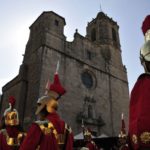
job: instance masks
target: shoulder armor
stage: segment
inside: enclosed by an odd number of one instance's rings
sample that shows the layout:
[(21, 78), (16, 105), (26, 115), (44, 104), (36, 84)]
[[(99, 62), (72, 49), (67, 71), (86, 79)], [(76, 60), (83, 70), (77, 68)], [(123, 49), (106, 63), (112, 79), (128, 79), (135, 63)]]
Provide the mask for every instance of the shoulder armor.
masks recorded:
[(39, 120), (35, 122), (40, 128), (43, 134), (44, 132), (45, 135), (53, 133), (57, 139), (57, 132), (54, 126), (50, 121), (46, 120), (42, 121)]
[(34, 122), (39, 125), (46, 124), (47, 123), (48, 125), (49, 121), (48, 120), (40, 121), (42, 120), (38, 120)]

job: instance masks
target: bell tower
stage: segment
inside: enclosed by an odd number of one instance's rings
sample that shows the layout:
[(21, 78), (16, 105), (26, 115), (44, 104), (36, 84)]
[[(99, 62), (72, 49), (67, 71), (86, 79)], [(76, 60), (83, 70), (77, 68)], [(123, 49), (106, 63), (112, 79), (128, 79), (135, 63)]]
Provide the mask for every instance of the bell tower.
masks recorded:
[(86, 35), (88, 39), (89, 39), (93, 42), (99, 44), (103, 44), (112, 45), (116, 47), (120, 47), (120, 43), (118, 31), (119, 27), (115, 21), (114, 21), (105, 14), (103, 12), (99, 12), (97, 15), (97, 17), (91, 21), (88, 25), (86, 31), (87, 29), (87, 35)]

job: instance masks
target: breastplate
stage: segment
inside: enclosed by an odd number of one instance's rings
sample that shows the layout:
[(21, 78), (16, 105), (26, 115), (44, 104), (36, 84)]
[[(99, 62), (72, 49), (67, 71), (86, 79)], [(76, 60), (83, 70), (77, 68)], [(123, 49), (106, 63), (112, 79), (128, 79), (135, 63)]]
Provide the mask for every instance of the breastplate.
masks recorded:
[[(58, 149), (61, 150), (64, 146), (66, 138), (66, 131), (70, 129), (68, 128), (67, 124), (65, 124), (64, 133), (63, 134), (59, 134), (52, 123), (50, 121), (46, 120), (44, 121), (36, 121), (36, 122), (40, 128), (43, 134), (46, 135), (50, 134), (54, 134), (55, 137), (58, 145)], [(38, 149), (40, 147), (39, 145)]]

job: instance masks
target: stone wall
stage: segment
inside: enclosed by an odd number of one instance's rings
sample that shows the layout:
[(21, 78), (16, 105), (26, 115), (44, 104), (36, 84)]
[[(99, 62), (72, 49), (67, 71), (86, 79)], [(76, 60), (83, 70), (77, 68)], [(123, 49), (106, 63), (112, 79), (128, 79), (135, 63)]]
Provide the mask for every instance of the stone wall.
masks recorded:
[[(86, 126), (89, 126), (95, 134), (99, 135), (103, 133), (109, 136), (117, 136), (120, 130), (121, 120), (121, 113), (124, 112), (127, 120), (128, 116), (128, 110), (129, 96), (127, 74), (126, 69), (122, 62), (119, 35), (118, 31), (119, 27), (116, 22), (115, 22), (102, 12), (97, 14), (99, 15), (87, 25), (87, 34), (85, 37), (81, 35), (76, 31), (72, 42), (67, 42), (64, 33), (65, 19), (53, 12), (43, 12), (38, 18), (30, 27), (30, 34), (26, 49), (22, 66), (18, 76), (3, 87), (2, 103), (1, 114), (7, 105), (6, 101), (9, 95), (13, 94), (16, 97), (17, 101), (16, 107), (18, 108), (25, 126), (27, 127), (32, 121), (36, 119), (35, 112), (37, 99), (45, 93), (45, 84), (49, 78), (52, 83), (58, 60), (60, 61), (59, 77), (62, 84), (68, 92), (59, 101), (59, 109), (58, 111), (60, 115), (67, 123), (71, 125), (75, 135), (81, 132), (81, 122), (84, 121)], [(94, 42), (91, 38), (94, 27), (97, 31), (95, 40)]]

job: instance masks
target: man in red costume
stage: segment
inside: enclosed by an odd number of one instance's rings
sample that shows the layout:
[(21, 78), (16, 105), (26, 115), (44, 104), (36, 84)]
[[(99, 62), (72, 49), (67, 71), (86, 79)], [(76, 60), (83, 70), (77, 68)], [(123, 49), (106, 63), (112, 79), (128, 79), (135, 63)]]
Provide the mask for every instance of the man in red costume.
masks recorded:
[(57, 71), (56, 72), (54, 78), (54, 83), (50, 85), (49, 83), (48, 86), (48, 91), (45, 96), (41, 97), (38, 101), (38, 105), (36, 113), (36, 115), (40, 115), (40, 120), (33, 123), (27, 134), (27, 135), (20, 148), (20, 150), (69, 150), (73, 150), (73, 134), (71, 128), (61, 119), (57, 113), (58, 101), (60, 98), (65, 92), (65, 90), (60, 83)]
[(121, 120), (121, 130), (119, 136), (119, 142), (118, 140), (119, 144), (119, 150), (129, 150), (129, 148), (127, 142), (127, 138), (125, 126), (124, 116), (122, 113)]
[(15, 150), (19, 149), (20, 144), (23, 139), (24, 135), (23, 131), (22, 133), (19, 125), (19, 120), (18, 113), (16, 109), (14, 109), (15, 102), (15, 98), (11, 96), (10, 98), (9, 96), (9, 108), (5, 110), (3, 118), (2, 118), (0, 134), (0, 150)]
[[(83, 130), (83, 134), (85, 143), (85, 150), (87, 148), (89, 150), (99, 150), (99, 149), (96, 144), (92, 139), (92, 135), (91, 130), (84, 127), (84, 125), (82, 126)], [(84, 149), (84, 148), (83, 147), (83, 149)]]
[(143, 46), (140, 51), (140, 55), (141, 63), (143, 66), (145, 70), (145, 73), (139, 76), (139, 77), (133, 89), (132, 89), (130, 102), (129, 119), (129, 143), (131, 147), (130, 149), (137, 150), (150, 150), (150, 15), (146, 17), (143, 23), (142, 28), (143, 33), (145, 36), (145, 42)]

